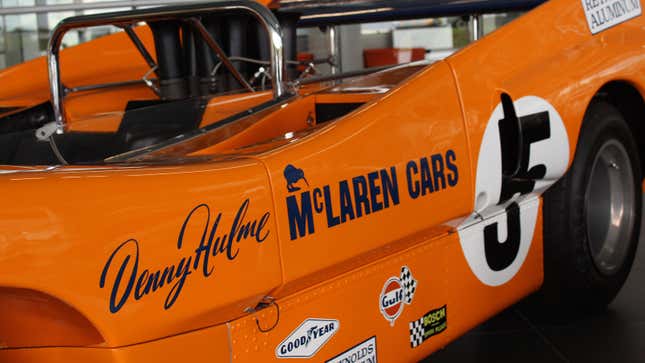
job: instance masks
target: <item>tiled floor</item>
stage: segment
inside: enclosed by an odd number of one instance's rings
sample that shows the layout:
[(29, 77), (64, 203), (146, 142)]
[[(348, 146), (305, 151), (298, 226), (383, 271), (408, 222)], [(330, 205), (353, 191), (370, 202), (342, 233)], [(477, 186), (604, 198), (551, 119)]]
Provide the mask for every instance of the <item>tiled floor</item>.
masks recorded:
[(582, 318), (570, 323), (546, 324), (533, 319), (518, 306), (511, 307), (423, 361), (424, 363), (481, 362), (582, 362), (586, 363), (601, 362), (645, 363), (645, 233), (643, 231), (632, 271), (623, 288), (604, 314)]

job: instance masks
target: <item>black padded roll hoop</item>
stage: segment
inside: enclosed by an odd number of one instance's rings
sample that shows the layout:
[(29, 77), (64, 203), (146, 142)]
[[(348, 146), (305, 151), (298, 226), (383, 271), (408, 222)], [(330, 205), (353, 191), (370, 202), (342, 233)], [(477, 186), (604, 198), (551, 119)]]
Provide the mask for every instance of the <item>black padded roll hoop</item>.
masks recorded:
[[(207, 44), (200, 36), (196, 37), (197, 58), (198, 62), (197, 67), (200, 80), (200, 91), (202, 95), (213, 94), (219, 92), (224, 92), (228, 90), (225, 83), (226, 71), (220, 72), (216, 75), (211, 75), (212, 71), (219, 60)], [(223, 24), (225, 16), (216, 14), (203, 17), (202, 22), (215, 41), (224, 49), (224, 44), (223, 42), (225, 30)]]
[(153, 33), (156, 50), (161, 93), (162, 98), (170, 100), (177, 99), (181, 99), (187, 97), (188, 93), (186, 78), (186, 72), (183, 59), (183, 53), (180, 38), (180, 24), (176, 21), (170, 20), (168, 21), (158, 21), (149, 23)]
[[(226, 27), (228, 32), (227, 53), (230, 57), (248, 57), (247, 32), (248, 17), (243, 15), (234, 15), (232, 14), (226, 18)], [(243, 77), (248, 79), (248, 64), (241, 62), (233, 62), (233, 64), (237, 70), (241, 73)], [(238, 89), (242, 87), (231, 73), (227, 71), (227, 82), (229, 89)]]
[[(297, 24), (300, 17), (300, 13), (290, 12), (278, 13), (278, 18), (282, 29), (283, 35), (284, 54), (286, 60), (291, 61), (297, 60)], [(287, 64), (287, 74), (289, 79), (295, 79), (297, 76), (297, 65), (291, 64)]]

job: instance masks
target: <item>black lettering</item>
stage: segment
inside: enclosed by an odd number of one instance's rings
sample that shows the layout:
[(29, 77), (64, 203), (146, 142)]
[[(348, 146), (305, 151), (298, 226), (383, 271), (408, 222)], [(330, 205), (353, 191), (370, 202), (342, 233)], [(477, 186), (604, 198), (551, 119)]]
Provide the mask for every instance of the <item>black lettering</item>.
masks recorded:
[(446, 188), (446, 183), (444, 173), (444, 169), (443, 156), (440, 154), (436, 154), (431, 156), (433, 172), (434, 186), (434, 191), (439, 191)]
[(410, 197), (413, 199), (419, 198), (420, 190), (419, 180), (413, 180), (412, 174), (417, 175), (418, 173), (418, 167), (414, 161), (409, 161), (406, 166), (406, 170), (408, 190)]
[(324, 208), (323, 202), (318, 199), (323, 197), (322, 196), (322, 192), (319, 188), (315, 188), (313, 192), (314, 204), (314, 206), (316, 213), (322, 213), (322, 212)]
[(330, 187), (328, 186), (323, 186), (323, 194), (324, 194), (326, 214), (328, 227), (330, 228), (340, 224), (340, 218), (334, 215), (333, 209), (332, 207)]
[(372, 211), (375, 212), (382, 210), (383, 206), (382, 202), (378, 201), (377, 198), (381, 193), (381, 189), (380, 186), (376, 185), (375, 181), (379, 178), (379, 172), (372, 172), (368, 174), (368, 181), (370, 192), (370, 199)]
[(519, 205), (514, 201), (506, 207), (507, 223), (507, 237), (504, 242), (500, 242), (498, 238), (498, 223), (496, 222), (489, 225), (484, 228), (484, 239), (485, 255), (487, 263), (493, 271), (500, 271), (511, 265), (517, 256), (519, 249), (521, 237), (521, 226)]
[(344, 180), (339, 183), (340, 203), (340, 213), (341, 223), (346, 223), (347, 219), (352, 220), (355, 218), (355, 215), (351, 198), (348, 182)]
[(455, 163), (456, 161), (456, 153), (452, 150), (448, 150), (446, 153), (446, 167), (451, 173), (447, 175), (448, 185), (454, 188), (458, 184), (459, 176), (458, 169)]
[(311, 202), (310, 191), (301, 193), (300, 207), (298, 204), (296, 197), (292, 195), (287, 197), (287, 207), (290, 231), (290, 239), (294, 240), (299, 237), (304, 237), (305, 235), (314, 233), (314, 227), (313, 214)]
[[(220, 212), (212, 225), (211, 234), (208, 233), (210, 218), (210, 208), (205, 204), (198, 205), (189, 212), (180, 229), (177, 239), (177, 249), (181, 250), (185, 242), (186, 230), (190, 227), (195, 226), (202, 232), (198, 246), (194, 251), (194, 255), (182, 257), (177, 264), (171, 264), (158, 270), (144, 269), (139, 275), (139, 245), (137, 240), (129, 239), (118, 246), (109, 257), (102, 271), (99, 281), (99, 288), (107, 287), (107, 279), (114, 262), (121, 261), (110, 289), (109, 309), (112, 314), (118, 312), (132, 295), (136, 301), (175, 281), (165, 299), (164, 308), (168, 309), (173, 306), (180, 295), (189, 275), (200, 268), (200, 261), (203, 277), (208, 278), (215, 268), (209, 264), (209, 257), (225, 252), (229, 260), (234, 260), (240, 252), (240, 248), (232, 248), (233, 242), (239, 243), (243, 240), (254, 238), (259, 243), (265, 240), (269, 234), (269, 230), (265, 230), (270, 216), (269, 212), (264, 213), (259, 220), (245, 221), (250, 202), (248, 198), (241, 205), (231, 226), (230, 233), (215, 237), (222, 216)], [(206, 213), (203, 226), (199, 221), (192, 221), (198, 214), (198, 210)], [(129, 252), (125, 251), (128, 246), (134, 246), (134, 251)]]
[(361, 217), (363, 214), (363, 210), (365, 211), (365, 215), (371, 214), (370, 204), (368, 198), (368, 191), (367, 182), (364, 176), (357, 176), (352, 179), (354, 193), (356, 212), (356, 217)]
[(420, 159), (421, 178), (422, 192), (422, 197), (429, 193), (433, 193), (434, 189), (430, 167), (427, 158), (424, 157)]
[(390, 168), (390, 173), (388, 174), (387, 170), (384, 169), (380, 171), (381, 178), (383, 187), (384, 203), (385, 208), (388, 208), (390, 203), (390, 198), (395, 206), (399, 204), (399, 192), (395, 166)]
[[(541, 112), (520, 117), (522, 146), (519, 169), (507, 177), (503, 177), (500, 198), (498, 204), (502, 204), (509, 200), (516, 194), (524, 195), (533, 191), (535, 184), (535, 180), (543, 178), (546, 174), (546, 166), (543, 164), (536, 165), (529, 169), (530, 153), (531, 144), (550, 138), (550, 120), (548, 111)], [(507, 130), (514, 127), (519, 123), (512, 120), (515, 114), (514, 107), (509, 109), (505, 108), (505, 113), (511, 113), (512, 108), (512, 115), (504, 114), (507, 116), (499, 122), (499, 126), (502, 156), (502, 168), (507, 171), (513, 169), (508, 163), (512, 163), (509, 160), (517, 160), (516, 150), (518, 149), (517, 141), (503, 141), (510, 138), (507, 136), (513, 132)], [(503, 155), (516, 155), (509, 159)], [(506, 160), (508, 165), (504, 165), (504, 160)]]
[(127, 280), (127, 284), (119, 299), (118, 297), (118, 292), (124, 274), (132, 256), (131, 254), (125, 255), (122, 261), (112, 286), (109, 302), (109, 308), (111, 313), (115, 313), (119, 311), (126, 302), (134, 285), (137, 273), (139, 260), (139, 249), (138, 242), (133, 239), (129, 239), (117, 247), (110, 256), (107, 261), (102, 272), (99, 283), (100, 288), (105, 287), (108, 270), (109, 270), (113, 260), (122, 249), (127, 246), (133, 244), (135, 248), (134, 261), (133, 266), (131, 267), (129, 279)]

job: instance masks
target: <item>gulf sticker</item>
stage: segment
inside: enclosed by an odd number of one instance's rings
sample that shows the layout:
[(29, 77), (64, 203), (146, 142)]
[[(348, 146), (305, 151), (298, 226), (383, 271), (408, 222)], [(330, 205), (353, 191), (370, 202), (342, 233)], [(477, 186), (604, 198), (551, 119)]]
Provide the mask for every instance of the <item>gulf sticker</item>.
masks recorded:
[(379, 296), (379, 307), (382, 314), (387, 321), (389, 321), (391, 326), (394, 326), (395, 321), (401, 314), (405, 305), (411, 305), (416, 290), (417, 282), (413, 277), (410, 270), (407, 266), (402, 266), (400, 275), (390, 277), (385, 283)]

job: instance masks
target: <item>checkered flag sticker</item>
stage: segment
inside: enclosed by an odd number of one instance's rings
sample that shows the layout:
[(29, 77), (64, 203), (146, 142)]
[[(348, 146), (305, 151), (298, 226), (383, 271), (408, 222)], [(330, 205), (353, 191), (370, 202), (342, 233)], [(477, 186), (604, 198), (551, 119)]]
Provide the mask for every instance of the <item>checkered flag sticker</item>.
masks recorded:
[(406, 304), (410, 304), (414, 296), (416, 290), (417, 282), (413, 277), (410, 270), (406, 265), (401, 268), (400, 280), (403, 288), (404, 297), (404, 301)]
[(424, 340), (424, 335), (425, 329), (423, 323), (424, 318), (423, 317), (415, 321), (409, 323), (410, 337), (411, 347), (414, 348), (420, 345)]

